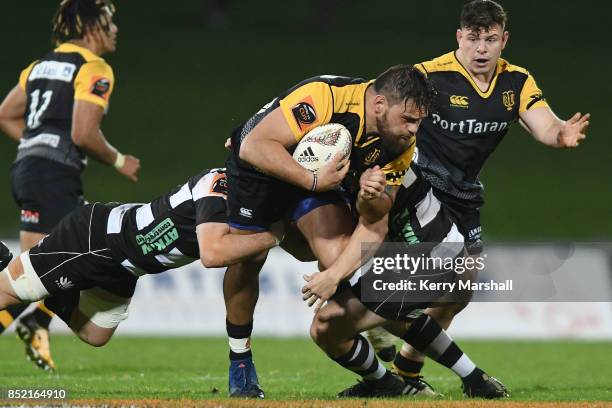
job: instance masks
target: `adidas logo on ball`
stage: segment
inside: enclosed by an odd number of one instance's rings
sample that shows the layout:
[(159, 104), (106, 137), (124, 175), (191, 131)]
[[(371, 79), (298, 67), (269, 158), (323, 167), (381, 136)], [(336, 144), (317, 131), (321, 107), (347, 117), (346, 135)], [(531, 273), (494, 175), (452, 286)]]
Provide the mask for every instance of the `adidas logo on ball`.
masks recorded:
[(311, 147), (309, 146), (298, 156), (297, 161), (298, 163), (315, 162), (319, 161), (319, 159), (315, 154)]

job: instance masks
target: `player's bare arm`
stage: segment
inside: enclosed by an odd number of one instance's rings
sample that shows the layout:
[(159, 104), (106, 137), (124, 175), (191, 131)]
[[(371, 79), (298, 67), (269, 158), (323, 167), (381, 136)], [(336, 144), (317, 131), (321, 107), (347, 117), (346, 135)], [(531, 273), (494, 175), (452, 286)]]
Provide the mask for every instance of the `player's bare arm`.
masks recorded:
[(388, 217), (386, 214), (383, 218), (374, 223), (370, 223), (361, 216), (359, 222), (352, 235), (347, 246), (339, 257), (329, 269), (309, 275), (305, 275), (304, 279), (308, 283), (302, 288), (303, 300), (308, 302), (309, 307), (316, 303), (315, 312), (335, 293), (340, 282), (348, 278), (362, 265), (363, 261), (367, 257), (362, 255), (362, 243), (369, 243), (371, 251), (375, 250), (377, 246), (383, 242), (387, 233), (388, 227)]
[(136, 157), (129, 155), (123, 155), (107, 141), (100, 127), (101, 122), (104, 115), (104, 109), (99, 105), (86, 101), (80, 100), (76, 100), (74, 106), (72, 125), (72, 132), (71, 136), (74, 143), (99, 162), (115, 167), (118, 172), (134, 182), (138, 181), (138, 172), (140, 168), (140, 161)]
[(581, 141), (585, 139), (587, 130), (590, 123), (590, 114), (583, 115), (579, 112), (566, 121), (560, 120), (549, 107), (540, 107), (520, 113), (520, 122), (523, 127), (534, 136), (537, 141), (551, 147), (560, 148), (569, 148), (578, 147)]
[(287, 149), (294, 146), (297, 142), (280, 108), (276, 108), (257, 125), (241, 145), (239, 154), (240, 158), (267, 174), (307, 190), (320, 191), (328, 191), (338, 186), (350, 168), (348, 159), (343, 160), (340, 155), (319, 170), (316, 176), (298, 164), (289, 153)]
[(12, 139), (19, 142), (22, 136), (25, 125), (24, 116), (27, 98), (24, 90), (17, 84), (8, 94), (0, 106), (0, 130), (10, 137)]
[(252, 257), (279, 244), (283, 237), (283, 229), (273, 228), (269, 231), (245, 235), (231, 234), (229, 225), (225, 223), (211, 223), (199, 224), (196, 229), (198, 244), (200, 251), (200, 259), (204, 266), (208, 268), (228, 266), (243, 261)]

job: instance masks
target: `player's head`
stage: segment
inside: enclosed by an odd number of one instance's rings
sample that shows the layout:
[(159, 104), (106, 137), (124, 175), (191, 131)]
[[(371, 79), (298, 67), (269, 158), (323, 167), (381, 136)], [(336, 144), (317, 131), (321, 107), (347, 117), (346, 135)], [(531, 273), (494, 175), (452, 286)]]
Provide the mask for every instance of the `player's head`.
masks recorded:
[(74, 40), (87, 40), (93, 42), (100, 54), (114, 51), (116, 47), (117, 26), (113, 22), (114, 7), (111, 0), (63, 0), (60, 4), (56, 13), (52, 21), (53, 40), (58, 44)]
[(397, 65), (388, 69), (376, 78), (373, 85), (373, 89), (376, 94), (373, 98), (372, 114), (369, 118), (375, 118), (376, 127), (375, 131), (381, 138), (387, 149), (391, 152), (398, 155), (402, 153), (410, 147), (422, 119), (426, 117), (431, 106), (433, 98), (433, 90), (427, 78), (418, 70), (410, 65)]
[(460, 27), (456, 32), (461, 62), (468, 65), (467, 69), (473, 74), (486, 74), (493, 71), (502, 52), (508, 40), (509, 34), (506, 30), (507, 14), (501, 5), (492, 0), (472, 0), (465, 4), (462, 10), (460, 20)]

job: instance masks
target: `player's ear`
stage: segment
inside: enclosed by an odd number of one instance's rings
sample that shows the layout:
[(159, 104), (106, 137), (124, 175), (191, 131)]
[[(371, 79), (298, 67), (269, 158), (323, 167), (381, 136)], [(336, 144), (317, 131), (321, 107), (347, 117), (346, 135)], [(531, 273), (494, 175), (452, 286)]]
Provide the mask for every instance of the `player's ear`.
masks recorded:
[(504, 49), (508, 41), (509, 37), (509, 33), (508, 31), (504, 31), (502, 37), (502, 50)]
[(462, 38), (463, 34), (462, 30), (459, 28), (458, 30), (457, 28), (456, 35), (456, 39), (459, 46), (459, 44)]
[(383, 114), (387, 105), (387, 100), (385, 96), (380, 94), (376, 95), (376, 96), (374, 100), (374, 104), (375, 112), (378, 115)]

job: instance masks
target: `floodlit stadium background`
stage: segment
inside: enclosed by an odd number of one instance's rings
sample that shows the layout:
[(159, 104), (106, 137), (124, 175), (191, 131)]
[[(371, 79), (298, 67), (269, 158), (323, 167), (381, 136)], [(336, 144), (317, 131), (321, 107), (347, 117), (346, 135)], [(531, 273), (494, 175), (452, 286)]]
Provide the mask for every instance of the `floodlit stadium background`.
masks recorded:
[[(211, 17), (212, 2), (185, 0), (173, 3), (154, 1), (117, 1), (118, 51), (105, 57), (114, 68), (117, 82), (103, 131), (122, 152), (136, 154), (142, 161), (141, 181), (135, 186), (92, 159), (84, 177), (86, 196), (91, 201), (147, 202), (203, 168), (222, 166), (226, 155), (222, 144), (230, 131), (278, 93), (307, 77), (322, 74), (373, 77), (392, 64), (420, 62), (454, 49), (460, 1), (439, 0), (420, 3), (397, 0), (381, 2), (339, 0), (294, 2), (276, 0), (231, 2), (228, 9)], [(612, 141), (609, 130), (612, 60), (604, 29), (608, 23), (594, 3), (544, 1), (536, 2), (503, 2), (509, 13), (511, 38), (503, 57), (531, 70), (556, 114), (566, 119), (577, 111), (593, 113), (588, 139), (577, 151), (557, 151), (540, 146), (516, 124), (487, 165), (481, 177), (486, 185), (486, 205), (482, 216), (486, 242), (538, 240), (600, 241), (612, 238), (612, 160)], [(224, 311), (220, 288), (221, 272), (191, 270), (142, 279), (129, 319), (118, 332), (143, 332), (224, 334)], [(609, 303), (573, 305), (476, 305), (459, 317), (452, 333), (475, 336), (495, 335), (612, 337), (612, 320)], [(0, 31), (5, 40), (0, 67), (0, 92), (4, 96), (16, 83), (20, 70), (50, 49), (50, 20), (57, 2), (11, 2), (2, 3), (3, 22)], [(263, 273), (262, 296), (257, 311), (255, 333), (278, 333), (277, 327), (286, 328), (281, 334), (305, 334), (310, 314), (298, 299), (300, 277), (294, 271), (312, 272), (312, 265), (293, 265), (282, 255), (272, 258)], [(6, 137), (0, 139), (0, 237), (5, 240), (18, 238), (18, 211), (11, 198), (7, 174), (17, 147)], [(505, 327), (495, 332), (487, 319), (506, 316)], [(603, 264), (610, 272), (610, 254), (603, 254)], [(584, 273), (594, 265), (588, 261), (578, 267)], [(162, 305), (158, 313), (150, 307)]]

